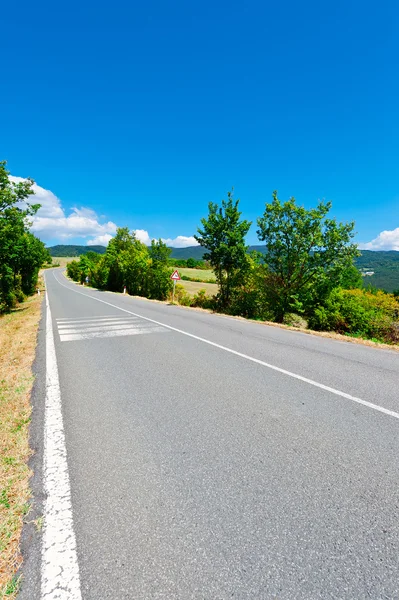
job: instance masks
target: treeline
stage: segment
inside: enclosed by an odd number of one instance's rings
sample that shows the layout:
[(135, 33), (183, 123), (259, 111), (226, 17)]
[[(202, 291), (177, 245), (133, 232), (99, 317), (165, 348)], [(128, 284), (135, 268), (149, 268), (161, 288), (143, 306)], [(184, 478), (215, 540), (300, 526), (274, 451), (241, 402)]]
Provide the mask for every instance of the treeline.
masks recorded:
[(201, 220), (201, 225), (195, 238), (205, 250), (204, 258), (213, 268), (220, 291), (215, 298), (203, 298), (203, 305), (225, 313), (257, 319), (289, 324), (302, 324), (316, 330), (333, 331), (393, 343), (399, 342), (399, 302), (395, 296), (376, 289), (364, 289), (362, 276), (353, 262), (360, 253), (352, 240), (354, 236), (354, 223), (339, 223), (328, 215), (332, 203), (319, 203), (317, 207), (307, 210), (297, 204), (294, 198), (282, 203), (274, 191), (272, 202), (266, 204), (264, 212), (257, 220), (259, 240), (264, 243), (264, 253), (249, 253), (244, 239), (252, 223), (243, 219), (231, 192), (221, 206), (210, 202), (208, 217)]
[(228, 314), (341, 333), (391, 343), (399, 343), (399, 302), (396, 296), (373, 288), (364, 288), (363, 279), (354, 262), (360, 254), (354, 241), (354, 223), (339, 223), (329, 216), (331, 203), (320, 202), (316, 207), (308, 210), (297, 204), (294, 198), (282, 203), (274, 191), (272, 202), (265, 205), (264, 213), (257, 220), (259, 240), (263, 243), (263, 252), (250, 252), (244, 240), (252, 223), (240, 217), (239, 203), (230, 192), (220, 206), (210, 202), (208, 216), (202, 219), (195, 238), (205, 251), (202, 259), (170, 259), (170, 249), (161, 241), (155, 242), (148, 248), (126, 229), (119, 229), (115, 238), (111, 240), (103, 256), (90, 252), (68, 265), (67, 272), (71, 278), (82, 283), (88, 278), (90, 284), (101, 289), (121, 291), (125, 285), (128, 293), (163, 300), (169, 296), (172, 284), (170, 280), (171, 266), (213, 268), (218, 286), (218, 293), (210, 298), (203, 290), (192, 299), (182, 286), (177, 286), (176, 298), (181, 304), (199, 306)]
[(41, 206), (37, 204), (28, 204), (26, 201), (29, 196), (34, 194), (32, 187), (34, 182), (30, 179), (19, 183), (12, 182), (9, 178), (10, 173), (6, 168), (6, 161), (1, 161), (0, 166), (0, 313), (7, 312), (13, 308), (27, 296), (35, 292), (38, 280), (38, 272), (45, 262), (51, 262), (51, 258), (43, 243), (29, 231), (29, 218), (33, 216)]
[(149, 248), (135, 237), (134, 233), (130, 233), (128, 228), (119, 228), (114, 238), (109, 242), (105, 254), (101, 255), (94, 252), (88, 252), (80, 257), (79, 261), (72, 261), (67, 266), (67, 274), (73, 280), (82, 283), (88, 281), (90, 285), (102, 289), (121, 292), (125, 286), (128, 294), (142, 296), (153, 299), (166, 300), (172, 288), (170, 277), (172, 270), (169, 265), (170, 250), (161, 240), (153, 241)]

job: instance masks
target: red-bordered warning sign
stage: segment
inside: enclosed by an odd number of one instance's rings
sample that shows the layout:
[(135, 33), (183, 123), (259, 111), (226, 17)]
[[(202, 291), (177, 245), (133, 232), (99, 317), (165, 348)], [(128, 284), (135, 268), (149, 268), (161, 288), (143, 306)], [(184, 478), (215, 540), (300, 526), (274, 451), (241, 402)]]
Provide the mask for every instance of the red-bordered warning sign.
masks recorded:
[(179, 274), (178, 270), (175, 270), (170, 277), (173, 281), (177, 281), (181, 280), (180, 274)]

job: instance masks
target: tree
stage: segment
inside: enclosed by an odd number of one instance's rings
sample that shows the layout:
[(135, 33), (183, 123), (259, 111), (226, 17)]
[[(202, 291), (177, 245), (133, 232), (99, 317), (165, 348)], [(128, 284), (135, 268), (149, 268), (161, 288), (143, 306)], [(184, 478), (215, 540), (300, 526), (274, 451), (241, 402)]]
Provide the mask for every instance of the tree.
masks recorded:
[(147, 294), (149, 298), (154, 298), (163, 300), (167, 298), (168, 294), (171, 290), (173, 285), (170, 279), (171, 270), (168, 265), (171, 252), (172, 252), (160, 238), (158, 241), (152, 240), (151, 245), (148, 251), (151, 259), (150, 266), (148, 270), (148, 283)]
[(122, 291), (123, 286), (125, 283), (125, 273), (122, 265), (121, 258), (122, 253), (128, 251), (132, 248), (133, 244), (136, 239), (134, 233), (130, 233), (128, 228), (118, 228), (115, 237), (109, 241), (106, 252), (105, 257), (106, 264), (108, 271), (107, 285), (106, 287), (112, 291)]
[(321, 201), (316, 207), (308, 210), (297, 205), (294, 197), (283, 203), (279, 200), (275, 190), (272, 203), (266, 204), (263, 216), (258, 219), (258, 238), (266, 244), (265, 262), (268, 267), (264, 280), (267, 296), (276, 321), (282, 322), (286, 312), (301, 310), (306, 303), (314, 301), (315, 295), (314, 290), (318, 288), (318, 295), (324, 288), (328, 293), (330, 277), (336, 280), (353, 262), (354, 257), (358, 256), (357, 245), (350, 242), (354, 235), (354, 223), (339, 223), (334, 219), (327, 217), (332, 205)]
[(340, 278), (339, 285), (344, 289), (359, 289), (363, 288), (364, 284), (362, 275), (358, 268), (353, 264), (351, 264), (343, 270)]
[(241, 213), (238, 208), (239, 200), (233, 200), (233, 192), (228, 192), (228, 200), (222, 200), (221, 208), (215, 203), (210, 202), (208, 206), (209, 210), (208, 218), (201, 219), (202, 228), (198, 228), (198, 234), (193, 237), (207, 250), (203, 258), (208, 261), (215, 272), (216, 280), (219, 285), (218, 302), (221, 309), (229, 309), (232, 291), (239, 281), (240, 273), (248, 269), (247, 252), (248, 247), (245, 243), (245, 237), (251, 225), (249, 221), (241, 219)]
[(168, 265), (168, 261), (172, 251), (160, 238), (158, 241), (154, 240), (151, 241), (151, 245), (149, 248), (149, 255), (152, 260), (154, 264), (166, 266)]
[(0, 166), (0, 313), (8, 310), (14, 306), (17, 300), (22, 300), (25, 294), (30, 294), (34, 292), (36, 287), (39, 269), (46, 262), (51, 261), (49, 254), (42, 242), (29, 231), (29, 218), (35, 214), (40, 207), (40, 204), (28, 204), (27, 199), (34, 194), (32, 187), (34, 182), (30, 179), (17, 183), (11, 181), (9, 177), (10, 173), (6, 168), (6, 161), (1, 161)]

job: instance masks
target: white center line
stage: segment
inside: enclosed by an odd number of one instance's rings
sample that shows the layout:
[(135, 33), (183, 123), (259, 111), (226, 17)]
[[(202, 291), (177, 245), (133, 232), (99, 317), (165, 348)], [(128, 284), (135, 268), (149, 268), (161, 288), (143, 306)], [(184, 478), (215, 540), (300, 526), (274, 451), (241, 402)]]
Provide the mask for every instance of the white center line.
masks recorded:
[(80, 580), (73, 521), (70, 489), (65, 442), (61, 405), (61, 398), (50, 307), (48, 297), (46, 293), (46, 387), (43, 478), (46, 498), (44, 508), (44, 525), (42, 543), (41, 587), (41, 600), (81, 600)]
[(186, 336), (222, 350), (229, 353), (265, 367), (318, 388), (338, 396), (359, 404), (397, 419), (399, 419), (399, 413), (362, 399), (297, 374), (245, 354), (203, 338), (150, 318), (138, 314), (86, 293), (83, 293), (68, 286), (63, 283), (55, 276), (55, 272), (53, 271), (54, 279), (62, 286), (70, 291), (81, 295), (96, 301), (100, 302), (124, 312), (161, 326)]

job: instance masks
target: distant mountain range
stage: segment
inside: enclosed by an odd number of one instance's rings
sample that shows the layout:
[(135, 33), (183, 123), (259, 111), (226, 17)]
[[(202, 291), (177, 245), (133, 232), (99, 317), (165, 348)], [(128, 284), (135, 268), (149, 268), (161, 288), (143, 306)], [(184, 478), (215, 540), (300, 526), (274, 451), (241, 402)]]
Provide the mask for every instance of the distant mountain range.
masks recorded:
[[(364, 282), (385, 290), (389, 292), (399, 289), (399, 251), (375, 251), (363, 250), (361, 256), (355, 260), (357, 266), (364, 276)], [(58, 245), (48, 248), (52, 257), (68, 257), (79, 256), (91, 251), (101, 254), (105, 253), (107, 247), (101, 246)], [(172, 252), (171, 257), (178, 259), (184, 259), (193, 258), (198, 260), (202, 258), (205, 251), (201, 246), (194, 246), (183, 248), (171, 248)], [(265, 252), (265, 246), (255, 245), (249, 247), (250, 252), (254, 250), (263, 253)]]
[(69, 245), (56, 245), (47, 249), (52, 257), (78, 257), (90, 251), (92, 251), (103, 255), (106, 251), (106, 247), (99, 245), (91, 246)]

